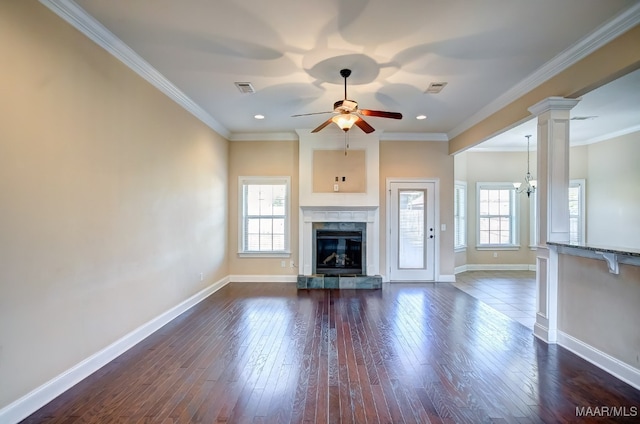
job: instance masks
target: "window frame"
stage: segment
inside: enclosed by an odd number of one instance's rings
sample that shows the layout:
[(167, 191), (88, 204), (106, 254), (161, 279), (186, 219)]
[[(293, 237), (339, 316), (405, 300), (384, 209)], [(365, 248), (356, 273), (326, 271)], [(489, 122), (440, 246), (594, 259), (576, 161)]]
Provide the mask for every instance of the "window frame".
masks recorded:
[[(241, 257), (290, 257), (291, 253), (290, 248), (291, 245), (290, 240), (291, 234), (290, 229), (291, 215), (290, 211), (291, 199), (291, 178), (288, 176), (238, 176), (238, 255)], [(281, 250), (248, 250), (245, 245), (247, 225), (247, 221), (250, 217), (247, 213), (247, 199), (245, 199), (245, 187), (249, 185), (285, 185), (285, 192), (284, 221), (284, 248)], [(269, 218), (275, 219), (276, 215), (268, 215)]]
[[(585, 216), (586, 194), (586, 179), (571, 179), (569, 182), (569, 189), (573, 187), (579, 187), (580, 193), (578, 220), (578, 235), (580, 239), (577, 244), (585, 244), (586, 234), (586, 221)], [(539, 241), (537, 236), (538, 236), (536, 225), (537, 225), (537, 190), (532, 194), (531, 211), (530, 231), (531, 235), (530, 239), (532, 244), (530, 246), (532, 250), (537, 248)], [(571, 230), (569, 227), (570, 237), (571, 242)], [(566, 196), (570, 196), (568, 192)], [(569, 211), (569, 219), (571, 215)]]
[[(579, 240), (576, 242), (579, 244), (584, 244), (586, 237), (585, 205), (586, 189), (586, 179), (572, 179), (569, 183), (569, 189), (578, 187), (580, 198), (578, 207), (580, 212), (577, 214), (578, 222), (578, 234)], [(571, 243), (571, 225), (569, 231), (570, 239)], [(571, 219), (572, 216), (569, 210), (569, 218)]]
[[(518, 200), (517, 194), (512, 182), (477, 182), (476, 187), (476, 250), (520, 250), (519, 228), (520, 224), (520, 203)], [(480, 238), (481, 231), (480, 226), (481, 219), (486, 216), (480, 214), (480, 194), (482, 190), (503, 190), (509, 192), (510, 207), (509, 220), (509, 224), (510, 238), (509, 243), (481, 243)], [(488, 217), (493, 215), (485, 215)]]
[[(454, 251), (459, 252), (466, 251), (468, 239), (467, 235), (468, 233), (467, 220), (467, 205), (468, 201), (467, 192), (467, 182), (463, 181), (455, 181), (454, 184)], [(458, 201), (461, 197), (463, 200), (463, 204), (461, 208)], [(458, 236), (461, 228), (462, 235)], [(457, 194), (461, 191), (461, 195)]]

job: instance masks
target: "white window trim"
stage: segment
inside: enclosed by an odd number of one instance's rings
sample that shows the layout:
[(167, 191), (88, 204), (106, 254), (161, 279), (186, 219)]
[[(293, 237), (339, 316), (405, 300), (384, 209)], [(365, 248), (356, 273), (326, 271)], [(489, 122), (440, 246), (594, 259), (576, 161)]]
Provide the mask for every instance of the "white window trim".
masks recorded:
[(455, 219), (455, 206), (454, 209), (454, 252), (461, 252), (466, 251), (467, 247), (468, 235), (468, 196), (467, 181), (457, 181), (457, 179), (454, 183), (454, 203), (455, 201), (455, 189), (462, 189), (464, 194), (464, 206), (463, 210), (464, 232), (464, 239), (462, 245), (455, 245), (456, 241), (455, 234), (456, 229), (455, 226), (457, 223)]
[(529, 248), (532, 250), (537, 250), (538, 245), (537, 228), (537, 189), (530, 195), (529, 210), (530, 235), (529, 240)]
[[(516, 193), (512, 182), (476, 182), (476, 250), (519, 250), (520, 248), (519, 228), (520, 214), (519, 208), (520, 210), (519, 202), (517, 200)], [(512, 209), (511, 214), (513, 217), (510, 230), (512, 235), (512, 242), (509, 244), (480, 244), (480, 189), (496, 189), (509, 190), (512, 201), (511, 204)]]
[[(580, 187), (580, 229), (582, 237), (582, 243), (584, 243), (586, 238), (586, 221), (585, 217), (586, 193), (586, 179), (571, 179), (569, 183), (569, 187), (573, 187), (577, 186)], [(538, 245), (537, 221), (537, 210), (536, 206), (537, 202), (537, 190), (531, 195), (530, 210), (530, 247), (532, 250), (536, 250)]]
[[(267, 257), (282, 258), (291, 256), (290, 245), (290, 239), (291, 235), (290, 228), (291, 185), (291, 178), (288, 176), (238, 176), (238, 253), (239, 257)], [(244, 251), (244, 245), (245, 218), (244, 215), (244, 185), (251, 184), (263, 184), (267, 185), (274, 184), (282, 184), (283, 182), (286, 186), (285, 213), (285, 222), (284, 226), (285, 236), (285, 249), (282, 251)]]
[(585, 202), (586, 194), (586, 179), (571, 179), (570, 182), (569, 187), (580, 187), (580, 209), (579, 222), (580, 232), (582, 237), (580, 242), (584, 244), (586, 241), (586, 229), (585, 208), (586, 200)]

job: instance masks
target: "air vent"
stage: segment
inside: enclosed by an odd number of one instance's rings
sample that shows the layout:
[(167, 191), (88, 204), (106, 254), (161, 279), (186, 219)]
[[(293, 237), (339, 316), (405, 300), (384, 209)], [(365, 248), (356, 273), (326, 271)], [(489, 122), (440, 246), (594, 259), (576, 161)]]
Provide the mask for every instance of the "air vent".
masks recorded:
[(253, 87), (250, 82), (235, 82), (236, 87), (238, 88), (241, 93), (246, 94), (250, 94), (255, 93), (255, 89)]
[(597, 116), (574, 116), (576, 117), (572, 117), (571, 120), (578, 121), (592, 120), (597, 118)]
[(447, 82), (434, 82), (429, 85), (429, 86), (426, 91), (426, 93), (435, 94), (439, 93), (447, 84)]

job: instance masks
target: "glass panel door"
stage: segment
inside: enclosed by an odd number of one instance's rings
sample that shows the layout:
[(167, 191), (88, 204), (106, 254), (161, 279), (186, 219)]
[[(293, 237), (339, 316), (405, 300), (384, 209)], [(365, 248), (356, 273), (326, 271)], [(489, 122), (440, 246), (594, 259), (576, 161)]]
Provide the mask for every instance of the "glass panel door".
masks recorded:
[(427, 181), (389, 181), (388, 222), (389, 229), (388, 258), (389, 281), (434, 281), (435, 277), (435, 183)]
[(399, 239), (398, 244), (398, 267), (401, 269), (425, 269), (425, 223), (424, 206), (425, 192), (422, 190), (414, 190), (400, 189), (398, 192), (398, 208), (399, 212), (397, 225), (399, 230), (398, 235)]

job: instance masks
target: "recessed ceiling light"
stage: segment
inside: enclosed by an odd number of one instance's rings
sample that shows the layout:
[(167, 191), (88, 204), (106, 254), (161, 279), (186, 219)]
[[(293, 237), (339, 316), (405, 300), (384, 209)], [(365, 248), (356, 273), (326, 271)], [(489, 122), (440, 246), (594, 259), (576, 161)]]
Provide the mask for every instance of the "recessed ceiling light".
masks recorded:
[(427, 118), (427, 116), (425, 115), (420, 115), (416, 116), (416, 119), (419, 120), (423, 120)]
[(254, 114), (254, 118), (260, 120), (265, 118), (265, 116), (260, 114), (256, 114), (255, 116)]

